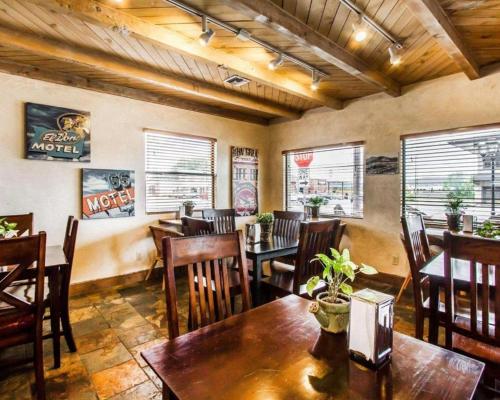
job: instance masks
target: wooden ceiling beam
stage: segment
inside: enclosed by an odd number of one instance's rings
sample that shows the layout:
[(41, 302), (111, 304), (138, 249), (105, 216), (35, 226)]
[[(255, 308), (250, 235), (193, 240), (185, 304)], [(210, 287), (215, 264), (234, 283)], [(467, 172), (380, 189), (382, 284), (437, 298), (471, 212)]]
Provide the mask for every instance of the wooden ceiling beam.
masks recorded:
[(4, 60), (0, 60), (0, 72), (72, 87), (118, 96), (151, 103), (183, 109), (222, 117), (262, 125), (269, 125), (269, 120), (258, 116), (238, 112), (191, 101), (179, 98), (167, 96), (138, 89), (122, 86), (87, 78), (49, 70), (30, 65), (23, 64)]
[(186, 55), (208, 62), (223, 65), (253, 80), (290, 93), (312, 102), (335, 109), (342, 109), (342, 101), (325, 94), (320, 91), (313, 91), (309, 87), (289, 78), (285, 73), (270, 71), (267, 67), (243, 59), (228, 52), (208, 46), (204, 47), (199, 44), (198, 40), (190, 38), (174, 30), (164, 26), (158, 26), (142, 19), (94, 0), (29, 0), (35, 4), (47, 8), (54, 12), (69, 15), (106, 28), (111, 29), (118, 27), (128, 32), (137, 39), (146, 40), (154, 44), (169, 48)]
[(361, 59), (313, 29), (294, 16), (290, 14), (271, 0), (222, 0), (228, 5), (280, 34), (285, 36), (292, 40), (298, 45), (307, 48), (317, 56), (365, 82), (373, 85), (393, 96), (399, 96), (401, 92), (400, 85), (391, 78), (374, 69)]
[(79, 64), (116, 75), (140, 81), (160, 87), (206, 99), (238, 106), (250, 110), (272, 115), (295, 119), (300, 118), (301, 114), (290, 109), (214, 85), (178, 76), (171, 73), (161, 72), (148, 66), (141, 66), (136, 63), (98, 51), (80, 48), (64, 43), (7, 28), (0, 26), (0, 42), (4, 43), (11, 47), (21, 49), (36, 54), (70, 63)]
[(460, 67), (470, 79), (476, 79), (480, 77), (480, 70), (470, 51), (463, 41), (454, 25), (444, 9), (440, 5), (438, 0), (404, 0), (407, 6), (424, 27), (434, 38), (447, 53)]

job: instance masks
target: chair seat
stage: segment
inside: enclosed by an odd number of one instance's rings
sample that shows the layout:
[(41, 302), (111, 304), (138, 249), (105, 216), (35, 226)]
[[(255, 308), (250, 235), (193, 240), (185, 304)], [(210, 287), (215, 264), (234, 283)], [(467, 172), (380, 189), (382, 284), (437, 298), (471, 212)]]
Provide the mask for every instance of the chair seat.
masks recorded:
[(465, 336), (455, 332), (453, 334), (453, 350), (469, 355), (474, 358), (477, 358), (484, 362), (488, 362), (500, 365), (500, 348), (497, 346), (491, 345)]
[(11, 336), (16, 334), (33, 328), (35, 323), (35, 317), (34, 313), (30, 312), (21, 312), (16, 309), (12, 308), (4, 308), (0, 310), (0, 344), (6, 336)]
[[(5, 291), (19, 298), (23, 299), (28, 302), (33, 303), (35, 299), (35, 286), (33, 282), (25, 281), (20, 281), (8, 287)], [(50, 292), (49, 287), (47, 280), (44, 280), (44, 301), (48, 307), (49, 296)]]
[[(280, 291), (284, 295), (293, 293), (294, 273), (289, 271), (283, 272), (276, 272), (270, 277), (264, 278), (261, 282), (272, 287), (274, 289)], [(306, 287), (305, 283), (299, 286), (299, 291), (298, 295), (305, 297), (310, 297), (307, 293)], [(326, 286), (321, 282), (315, 290), (315, 292), (319, 292)]]

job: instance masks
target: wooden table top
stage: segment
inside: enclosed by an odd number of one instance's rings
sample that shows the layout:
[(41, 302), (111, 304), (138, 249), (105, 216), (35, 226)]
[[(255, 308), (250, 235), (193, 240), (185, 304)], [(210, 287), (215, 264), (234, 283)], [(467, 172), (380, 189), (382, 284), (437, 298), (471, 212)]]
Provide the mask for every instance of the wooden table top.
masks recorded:
[[(55, 245), (53, 246), (46, 246), (46, 255), (45, 266), (47, 273), (54, 268), (57, 268), (68, 264), (65, 254), (61, 245)], [(4, 273), (10, 270), (10, 266), (0, 266), (0, 273)]]
[(279, 236), (272, 236), (270, 242), (261, 242), (253, 244), (246, 244), (246, 252), (254, 254), (261, 254), (277, 252), (283, 250), (290, 249), (294, 249), (298, 248), (298, 240)]
[(159, 377), (181, 400), (234, 399), (348, 399), (471, 399), (484, 368), (483, 363), (395, 332), (393, 360), (378, 371), (370, 370), (351, 360), (346, 352), (345, 335), (332, 335), (323, 333), (313, 315), (307, 311), (310, 302), (297, 296), (291, 295), (184, 335), (143, 352), (142, 356)]

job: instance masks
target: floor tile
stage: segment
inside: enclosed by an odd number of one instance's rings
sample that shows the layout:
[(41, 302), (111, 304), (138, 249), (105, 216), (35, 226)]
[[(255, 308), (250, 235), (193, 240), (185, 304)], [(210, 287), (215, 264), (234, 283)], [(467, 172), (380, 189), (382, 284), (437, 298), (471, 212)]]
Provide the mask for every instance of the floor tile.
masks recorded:
[(149, 341), (159, 338), (161, 334), (155, 326), (149, 323), (143, 325), (129, 329), (121, 330), (118, 329), (114, 330), (118, 333), (118, 337), (127, 348), (131, 348)]
[(140, 354), (143, 351), (160, 344), (166, 342), (167, 338), (159, 338), (154, 340), (153, 340), (134, 347), (130, 349), (131, 354), (132, 354), (141, 367), (145, 367), (147, 365), (145, 361)]
[(106, 329), (95, 331), (82, 336), (76, 337), (75, 340), (79, 355), (80, 354), (85, 354), (110, 345), (118, 343), (120, 340), (116, 333), (114, 329), (109, 328)]
[(161, 392), (158, 389), (152, 382), (148, 381), (140, 384), (117, 395), (112, 397), (111, 400), (161, 400), (162, 398)]
[(81, 355), (81, 359), (90, 374), (107, 369), (132, 359), (130, 352), (127, 349), (120, 341), (116, 343), (112, 343), (100, 349)]

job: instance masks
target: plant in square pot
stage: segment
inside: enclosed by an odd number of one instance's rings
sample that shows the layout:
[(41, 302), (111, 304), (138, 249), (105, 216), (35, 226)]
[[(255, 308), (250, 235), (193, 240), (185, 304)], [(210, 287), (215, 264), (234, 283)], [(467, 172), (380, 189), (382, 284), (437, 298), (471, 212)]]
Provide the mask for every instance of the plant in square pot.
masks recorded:
[(320, 207), (325, 204), (326, 204), (326, 202), (324, 198), (320, 196), (313, 196), (315, 197), (311, 197), (308, 201), (307, 206), (311, 208), (311, 213), (313, 218), (318, 218), (319, 216)]
[(191, 217), (193, 213), (195, 207), (195, 203), (193, 201), (189, 200), (182, 203), (185, 209), (185, 215), (189, 217)]
[(324, 254), (317, 254), (315, 259), (310, 262), (315, 262), (319, 261), (323, 266), (323, 271), (322, 276), (314, 276), (309, 279), (306, 286), (307, 293), (312, 297), (315, 289), (320, 283), (326, 285), (327, 291), (319, 293), (316, 297), (316, 301), (310, 305), (309, 311), (314, 314), (324, 331), (332, 333), (341, 333), (346, 331), (349, 321), (349, 296), (353, 291), (352, 287), (346, 282), (352, 282), (358, 273), (369, 275), (378, 274), (377, 270), (370, 266), (363, 264), (359, 266), (350, 260), (350, 254), (347, 248), (341, 253), (334, 248), (330, 248), (332, 257)]
[(449, 192), (447, 196), (448, 200), (446, 207), (447, 212), (446, 214), (447, 220), (447, 224), (450, 231), (460, 231), (460, 223), (462, 215), (464, 208), (463, 201), (463, 197), (457, 192)]
[(17, 223), (8, 223), (5, 218), (0, 218), (0, 239), (7, 239), (12, 238), (17, 236), (18, 230), (15, 230), (16, 226), (17, 228)]
[(271, 237), (272, 227), (274, 219), (274, 217), (272, 213), (259, 213), (261, 214), (257, 214), (257, 218), (256, 221), (261, 227), (261, 236), (260, 240), (263, 242), (269, 242)]
[(477, 229), (477, 234), (482, 237), (486, 238), (495, 239), (500, 239), (500, 229), (496, 229), (492, 222), (493, 221), (487, 220), (483, 222), (482, 226)]

